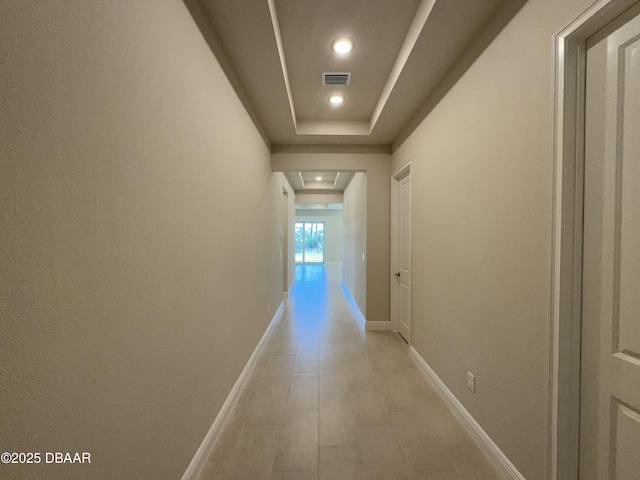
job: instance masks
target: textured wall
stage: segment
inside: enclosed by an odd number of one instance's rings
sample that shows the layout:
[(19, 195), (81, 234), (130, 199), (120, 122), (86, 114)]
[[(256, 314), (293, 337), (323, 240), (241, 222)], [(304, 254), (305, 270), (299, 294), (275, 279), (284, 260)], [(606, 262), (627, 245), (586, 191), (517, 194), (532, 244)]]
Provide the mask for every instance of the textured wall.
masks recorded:
[[(412, 344), (528, 480), (546, 479), (548, 461), (550, 293), (553, 161), (554, 63), (554, 35), (590, 5), (592, 0), (530, 0), (393, 156), (393, 171), (411, 160), (413, 273)], [(471, 393), (466, 386), (467, 370), (476, 374), (476, 394)]]
[[(362, 172), (357, 172), (344, 193), (344, 225), (343, 229), (344, 241), (343, 268), (343, 280), (364, 316), (367, 317), (367, 289), (366, 264), (362, 258), (362, 253), (366, 254), (367, 248), (367, 175)], [(361, 297), (357, 298), (360, 291)]]
[(133, 2), (88, 0), (69, 2), (0, 2), (0, 267), (0, 445), (2, 451), (86, 451), (92, 454), (91, 466), (0, 466), (0, 478), (177, 479), (182, 475), (264, 331), (282, 296), (282, 261), (279, 256), (284, 178), (271, 173), (269, 152), (181, 1)]

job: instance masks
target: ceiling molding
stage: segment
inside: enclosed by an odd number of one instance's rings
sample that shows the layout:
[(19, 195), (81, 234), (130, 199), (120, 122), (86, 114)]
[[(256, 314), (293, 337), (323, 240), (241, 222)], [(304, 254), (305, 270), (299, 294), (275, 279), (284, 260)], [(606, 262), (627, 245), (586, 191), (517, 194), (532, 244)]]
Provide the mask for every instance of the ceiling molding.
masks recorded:
[[(394, 44), (385, 50), (379, 45), (365, 56), (335, 60), (328, 41), (319, 25), (333, 25), (325, 9), (318, 5), (310, 14), (295, 0), (183, 0), (197, 26), (271, 153), (393, 153), (436, 106), (526, 2), (526, 0), (486, 0), (470, 3), (466, 0), (407, 0), (399, 23), (393, 31)], [(363, 74), (356, 77), (347, 108), (340, 111), (332, 109), (315, 96), (319, 89), (309, 78), (315, 62), (327, 65), (328, 71), (340, 72), (355, 68)], [(379, 15), (375, 31), (362, 17), (377, 15), (373, 4), (364, 6), (357, 0), (346, 2), (345, 18), (335, 23), (337, 33), (349, 35), (349, 22), (353, 20), (358, 37), (376, 36), (380, 28)], [(376, 0), (381, 12), (390, 12), (385, 0)], [(335, 6), (342, 0), (332, 0), (331, 5)], [(327, 21), (318, 25), (317, 17)], [(372, 82), (372, 71), (378, 74)]]
[(271, 144), (271, 153), (365, 153), (377, 153), (390, 154), (392, 153), (392, 149), (391, 145), (335, 145), (313, 144), (297, 144), (291, 145)]
[(370, 120), (369, 133), (373, 130), (392, 92), (423, 29), (437, 0), (422, 0), (413, 19), (396, 60)]
[(369, 122), (365, 121), (301, 121), (297, 122), (296, 133), (300, 135), (369, 135), (371, 131)]
[(317, 195), (315, 194), (324, 195), (341, 195), (344, 193), (343, 190), (321, 189), (306, 189), (304, 190), (296, 190), (296, 194), (303, 195), (303, 196), (308, 195)]
[(306, 182), (304, 188), (308, 191), (312, 191), (316, 192), (321, 191), (335, 191), (335, 182)]
[(284, 78), (285, 86), (289, 102), (289, 106), (291, 111), (294, 127), (297, 132), (297, 116), (295, 110), (292, 94), (287, 66), (284, 51), (281, 33), (275, 4), (275, 0), (268, 0), (268, 4), (274, 33), (281, 66), (282, 72)]

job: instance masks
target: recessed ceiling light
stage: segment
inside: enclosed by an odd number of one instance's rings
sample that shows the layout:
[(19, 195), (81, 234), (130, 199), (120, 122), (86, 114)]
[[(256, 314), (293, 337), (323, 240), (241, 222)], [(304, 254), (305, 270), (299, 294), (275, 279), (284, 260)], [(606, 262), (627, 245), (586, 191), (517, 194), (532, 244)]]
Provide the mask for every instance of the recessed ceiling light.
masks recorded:
[(330, 103), (334, 105), (339, 105), (343, 103), (344, 99), (345, 98), (341, 95), (337, 94), (333, 95), (332, 94), (329, 98)]
[(316, 177), (317, 182), (318, 181), (321, 181), (322, 179), (322, 177)]
[(335, 40), (332, 46), (335, 53), (342, 54), (346, 54), (350, 52), (353, 48), (353, 43), (351, 39), (345, 38), (340, 38)]

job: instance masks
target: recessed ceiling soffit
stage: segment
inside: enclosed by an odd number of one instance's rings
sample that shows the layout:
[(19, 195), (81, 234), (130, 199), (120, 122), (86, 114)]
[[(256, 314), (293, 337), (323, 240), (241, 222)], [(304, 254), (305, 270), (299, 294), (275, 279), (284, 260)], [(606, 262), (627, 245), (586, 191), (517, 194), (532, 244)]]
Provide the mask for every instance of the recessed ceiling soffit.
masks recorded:
[(296, 111), (289, 75), (276, 4), (276, 0), (268, 0), (269, 8), (281, 66), (289, 101), (289, 105), (296, 134), (301, 135), (370, 135), (378, 120), (397, 82), (425, 24), (437, 0), (421, 0), (415, 13), (401, 47), (384, 86), (378, 98), (370, 118), (363, 120), (303, 120), (298, 118)]

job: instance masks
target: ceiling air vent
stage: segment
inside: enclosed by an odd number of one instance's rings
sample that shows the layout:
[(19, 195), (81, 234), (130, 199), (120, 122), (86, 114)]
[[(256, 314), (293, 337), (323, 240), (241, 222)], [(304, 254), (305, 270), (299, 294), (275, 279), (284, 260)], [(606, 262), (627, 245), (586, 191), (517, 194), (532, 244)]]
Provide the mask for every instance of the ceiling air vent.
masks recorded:
[(322, 81), (323, 85), (349, 85), (351, 76), (351, 73), (331, 73), (323, 72), (322, 77)]

